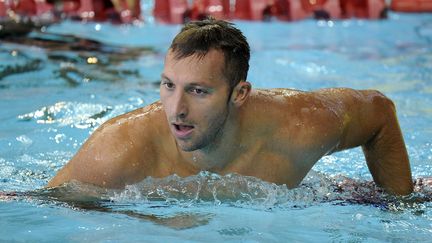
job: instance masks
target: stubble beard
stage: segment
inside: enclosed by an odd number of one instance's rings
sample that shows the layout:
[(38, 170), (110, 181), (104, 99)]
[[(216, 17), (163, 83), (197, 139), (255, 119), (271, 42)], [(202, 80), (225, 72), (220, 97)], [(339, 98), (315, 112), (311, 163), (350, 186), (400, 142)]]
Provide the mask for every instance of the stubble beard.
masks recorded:
[(195, 141), (190, 141), (190, 143), (182, 141), (177, 141), (178, 146), (185, 152), (191, 152), (197, 150), (211, 150), (216, 147), (224, 131), (223, 132), (229, 113), (229, 108), (227, 107), (221, 114), (217, 115), (215, 119), (211, 122), (207, 130), (207, 133), (202, 135)]

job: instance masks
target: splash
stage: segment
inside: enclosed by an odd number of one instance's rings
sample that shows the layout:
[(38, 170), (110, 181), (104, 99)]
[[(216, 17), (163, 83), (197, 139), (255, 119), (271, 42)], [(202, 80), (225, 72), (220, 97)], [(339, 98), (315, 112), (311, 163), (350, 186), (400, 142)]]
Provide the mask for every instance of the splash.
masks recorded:
[[(76, 210), (115, 214), (149, 222), (177, 230), (193, 228), (209, 224), (217, 215), (212, 208), (224, 208), (229, 207), (250, 209), (264, 211), (297, 210), (329, 203), (335, 206), (343, 206), (353, 204), (377, 207), (382, 210), (394, 212), (407, 212), (417, 216), (426, 215), (431, 206), (432, 197), (432, 179), (423, 180), (417, 179), (414, 193), (406, 197), (396, 197), (385, 194), (371, 182), (363, 181), (357, 181), (340, 176), (332, 177), (311, 171), (298, 188), (289, 189), (284, 185), (279, 185), (263, 181), (257, 178), (235, 174), (221, 175), (208, 172), (202, 172), (193, 176), (182, 178), (176, 175), (163, 178), (148, 178), (134, 185), (128, 185), (125, 189), (117, 190), (102, 188), (74, 181), (59, 187), (21, 193), (0, 193), (0, 201), (20, 200), (29, 202), (33, 204), (64, 207)], [(246, 235), (251, 230), (247, 228), (231, 228), (218, 231), (222, 235)]]
[(219, 205), (262, 209), (281, 208), (302, 208), (325, 203), (330, 203), (340, 205), (356, 204), (371, 205), (386, 210), (418, 209), (424, 207), (423, 203), (432, 201), (432, 193), (431, 184), (421, 183), (421, 179), (415, 180), (415, 191), (411, 195), (403, 197), (389, 195), (371, 181), (363, 181), (355, 180), (342, 176), (328, 176), (312, 170), (297, 188), (290, 189), (285, 185), (279, 185), (267, 182), (254, 177), (235, 174), (220, 175), (208, 172), (202, 172), (196, 175), (184, 178), (174, 175), (162, 179), (149, 177), (139, 183), (127, 186), (123, 191), (112, 191), (109, 200), (120, 203), (129, 202), (147, 202), (158, 201), (170, 205), (178, 205), (186, 207), (208, 203)]
[(195, 175), (183, 178), (176, 175), (172, 175), (164, 178), (155, 178), (149, 177), (138, 183), (126, 186), (125, 189), (108, 189), (73, 181), (60, 187), (26, 193), (25, 195), (44, 200), (48, 199), (57, 202), (65, 203), (73, 207), (88, 209), (102, 208), (111, 207), (117, 207), (127, 205), (128, 207), (140, 205), (146, 208), (157, 207), (170, 207), (177, 206), (183, 208), (192, 208), (211, 205), (218, 206), (229, 206), (265, 210), (278, 208), (282, 209), (303, 208), (326, 203), (343, 206), (353, 204), (374, 206), (386, 210), (397, 211), (409, 209), (420, 211), (426, 207), (430, 207), (432, 200), (432, 179), (415, 179), (415, 191), (407, 196), (393, 196), (386, 193), (372, 182), (355, 180), (342, 176), (328, 176), (312, 170), (297, 188), (290, 189), (285, 185), (279, 185), (267, 182), (254, 177), (233, 174), (221, 175), (205, 171)]

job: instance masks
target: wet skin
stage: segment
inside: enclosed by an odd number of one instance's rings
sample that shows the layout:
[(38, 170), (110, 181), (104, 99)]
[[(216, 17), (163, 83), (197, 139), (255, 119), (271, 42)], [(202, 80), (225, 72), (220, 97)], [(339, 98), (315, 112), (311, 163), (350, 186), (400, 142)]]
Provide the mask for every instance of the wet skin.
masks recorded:
[(322, 156), (345, 149), (362, 146), (368, 166), (375, 182), (389, 192), (396, 194), (409, 194), (413, 187), (408, 156), (392, 102), (376, 90), (326, 89), (309, 92), (285, 89), (253, 90), (248, 82), (242, 81), (231, 92), (223, 72), (224, 55), (216, 50), (212, 50), (203, 57), (192, 56), (176, 60), (170, 50), (166, 57), (160, 89), (161, 101), (114, 118), (101, 125), (84, 144), (73, 158), (58, 173), (47, 185), (53, 187), (74, 180), (110, 188), (121, 188), (128, 184), (134, 184), (149, 176), (164, 177), (173, 174), (189, 176), (205, 170), (222, 174), (235, 173), (257, 177), (267, 181), (286, 185), (290, 188), (297, 186), (312, 167)]

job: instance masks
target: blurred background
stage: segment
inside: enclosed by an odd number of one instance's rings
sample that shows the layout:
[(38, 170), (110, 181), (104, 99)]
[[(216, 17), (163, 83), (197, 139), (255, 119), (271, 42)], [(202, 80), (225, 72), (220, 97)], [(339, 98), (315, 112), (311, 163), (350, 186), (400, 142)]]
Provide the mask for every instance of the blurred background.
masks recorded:
[(218, 19), (268, 21), (274, 18), (285, 21), (294, 21), (307, 18), (324, 19), (339, 19), (356, 18), (375, 19), (386, 18), (388, 10), (400, 12), (432, 12), (432, 1), (428, 0), (140, 0), (20, 0), (1, 0), (0, 5), (0, 20), (2, 24), (1, 32), (6, 33), (9, 24), (16, 23), (41, 26), (65, 19), (71, 19), (85, 21), (110, 21), (114, 23), (133, 23), (139, 21), (150, 23), (155, 21), (165, 23), (177, 24), (212, 16)]

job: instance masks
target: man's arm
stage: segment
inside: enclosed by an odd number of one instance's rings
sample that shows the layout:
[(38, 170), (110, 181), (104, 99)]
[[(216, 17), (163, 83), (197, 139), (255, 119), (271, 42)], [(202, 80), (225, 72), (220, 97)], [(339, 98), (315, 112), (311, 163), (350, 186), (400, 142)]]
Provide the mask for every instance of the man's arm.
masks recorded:
[(404, 195), (409, 194), (413, 191), (413, 184), (409, 160), (401, 130), (397, 119), (395, 106), (390, 100), (386, 99), (383, 105), (383, 114), (386, 118), (384, 123), (375, 136), (362, 146), (364, 152), (368, 167), (376, 183), (390, 192), (396, 194)]
[(411, 193), (413, 189), (412, 179), (409, 160), (401, 130), (398, 123), (395, 107), (392, 101), (379, 92), (371, 90), (358, 91), (347, 89), (337, 89), (332, 91), (343, 104), (343, 111), (341, 115), (343, 120), (343, 131), (342, 138), (336, 150), (341, 150), (358, 146), (362, 146), (369, 169), (375, 182), (390, 193), (404, 195)]

